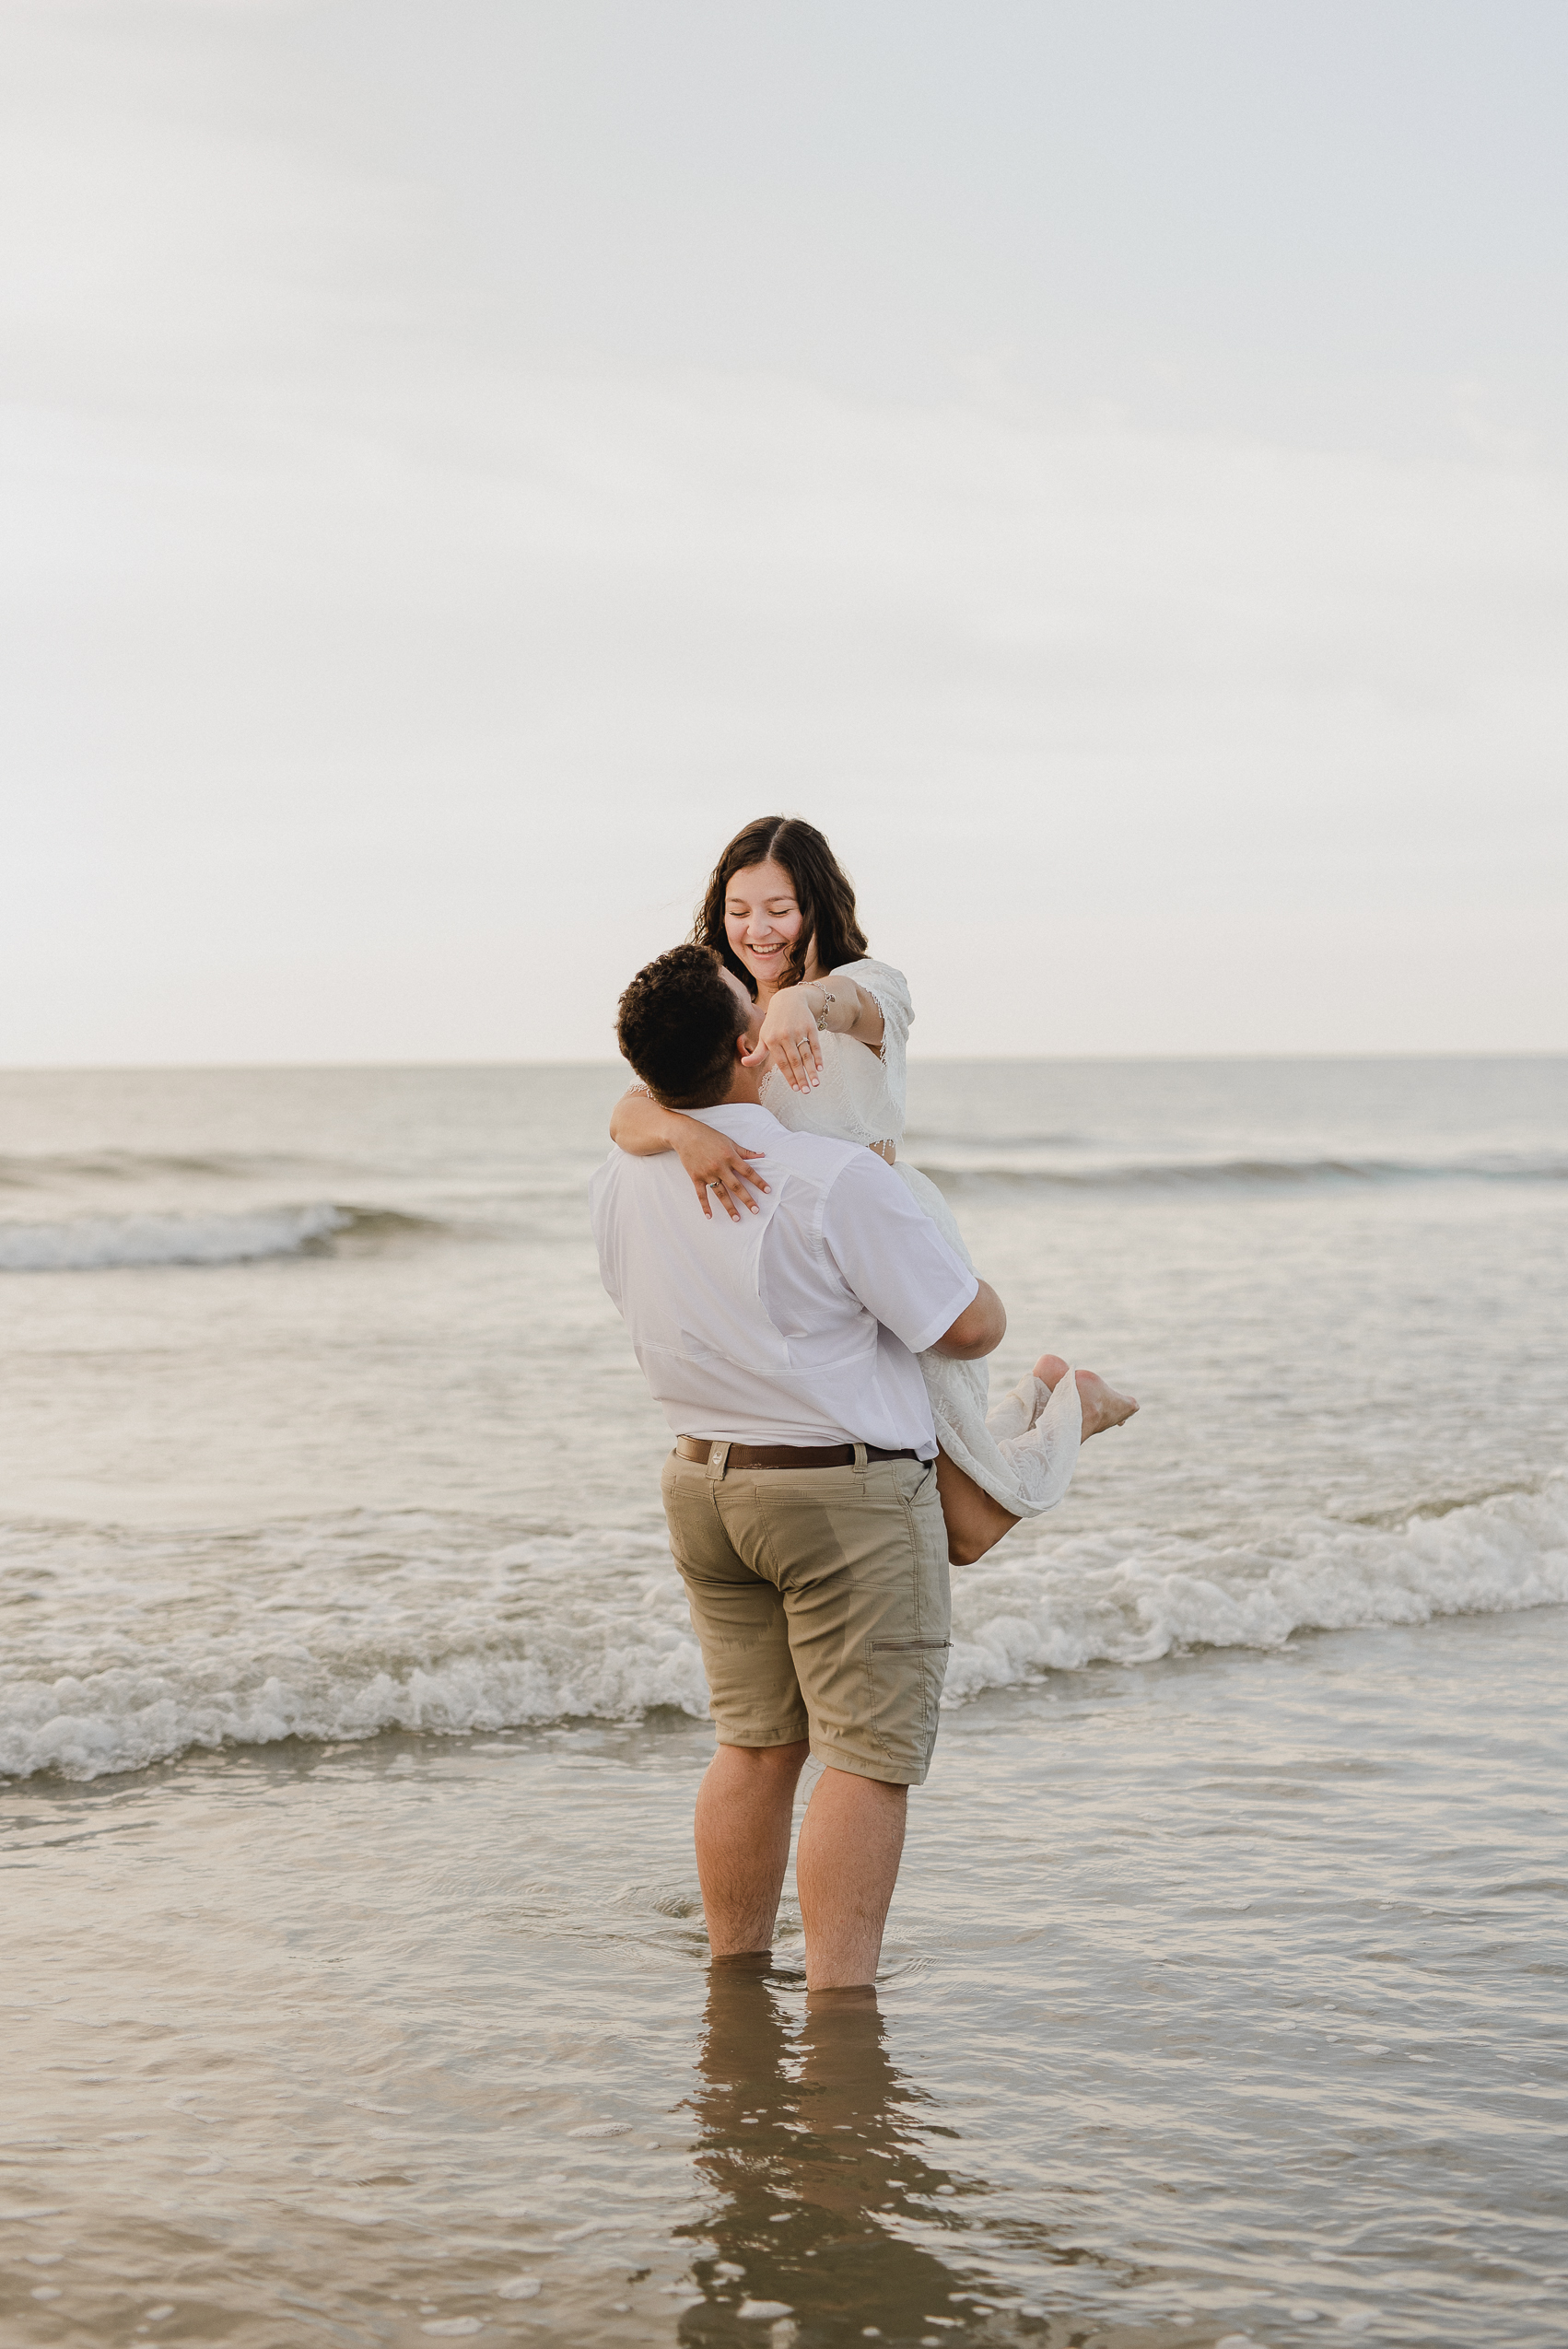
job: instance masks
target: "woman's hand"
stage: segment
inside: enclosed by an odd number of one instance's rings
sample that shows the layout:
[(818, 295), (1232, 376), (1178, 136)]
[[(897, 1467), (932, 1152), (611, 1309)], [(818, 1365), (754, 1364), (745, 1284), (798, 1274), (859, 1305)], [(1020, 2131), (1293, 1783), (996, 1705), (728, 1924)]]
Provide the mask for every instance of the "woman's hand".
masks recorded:
[(710, 1200), (717, 1199), (731, 1221), (739, 1223), (742, 1204), (755, 1215), (758, 1206), (746, 1185), (766, 1195), (770, 1186), (746, 1162), (762, 1158), (765, 1153), (742, 1148), (699, 1120), (682, 1117), (677, 1120), (680, 1130), (670, 1139), (694, 1185), (703, 1214), (712, 1220)]
[(673, 1150), (695, 1185), (702, 1212), (711, 1220), (710, 1197), (719, 1199), (732, 1221), (739, 1221), (738, 1202), (755, 1213), (756, 1205), (746, 1184), (766, 1194), (770, 1186), (744, 1163), (766, 1155), (736, 1145), (700, 1120), (662, 1107), (641, 1086), (630, 1088), (616, 1104), (611, 1118), (611, 1135), (617, 1147), (635, 1156), (651, 1156)]
[(806, 1093), (819, 1083), (822, 1060), (814, 994), (819, 1007), (826, 991), (819, 981), (781, 988), (774, 995), (764, 1018), (756, 1048), (743, 1058), (743, 1066), (757, 1069), (770, 1060), (788, 1084), (798, 1093)]

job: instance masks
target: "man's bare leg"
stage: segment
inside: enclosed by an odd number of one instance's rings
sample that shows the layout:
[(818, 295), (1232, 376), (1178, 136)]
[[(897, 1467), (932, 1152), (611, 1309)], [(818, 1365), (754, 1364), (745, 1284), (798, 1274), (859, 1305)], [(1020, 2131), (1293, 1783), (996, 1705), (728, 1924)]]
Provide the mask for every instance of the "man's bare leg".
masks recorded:
[[(938, 1452), (938, 1489), (948, 1535), (950, 1564), (967, 1565), (977, 1562), (1021, 1520), (998, 1502), (942, 1452)], [(1140, 1408), (1135, 1399), (1113, 1390), (1098, 1373), (1082, 1369), (1075, 1374), (1082, 1408), (1082, 1440), (1124, 1423)], [(1061, 1357), (1044, 1353), (1034, 1366), (1034, 1375), (1053, 1391), (1068, 1368)]]
[(823, 1772), (807, 1807), (797, 1848), (797, 1883), (805, 1937), (808, 1990), (814, 1991), (867, 1986), (874, 1981), (887, 1911), (896, 1880), (905, 1836), (907, 1789), (827, 1767)]
[(721, 1745), (703, 1779), (696, 1807), (695, 1832), (697, 1865), (711, 1953), (716, 1958), (768, 1950), (771, 1946), (790, 1846), (795, 1789), (810, 1747), (804, 1742), (760, 1749)]

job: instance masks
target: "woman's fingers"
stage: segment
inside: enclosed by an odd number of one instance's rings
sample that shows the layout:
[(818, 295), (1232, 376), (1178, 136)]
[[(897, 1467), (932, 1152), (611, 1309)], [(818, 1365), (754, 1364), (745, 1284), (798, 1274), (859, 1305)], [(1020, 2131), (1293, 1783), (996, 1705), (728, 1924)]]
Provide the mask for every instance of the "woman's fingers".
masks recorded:
[(776, 1058), (779, 1070), (792, 1090), (802, 1091), (799, 1054), (799, 1038), (787, 1036), (780, 1040)]
[(717, 1202), (731, 1222), (739, 1222), (739, 1214), (725, 1186), (724, 1175), (720, 1173), (706, 1179), (694, 1174), (693, 1179), (703, 1214), (711, 1221), (713, 1202)]
[(763, 1151), (747, 1150), (736, 1145), (731, 1154), (713, 1170), (715, 1174), (738, 1188), (741, 1184), (750, 1184), (766, 1194), (769, 1186), (762, 1175), (755, 1171), (751, 1162), (760, 1160), (766, 1155)]
[(712, 1185), (713, 1195), (720, 1200), (732, 1221), (740, 1222), (740, 1210), (743, 1205), (751, 1215), (758, 1212), (757, 1203), (745, 1185), (755, 1183), (766, 1189), (759, 1177), (743, 1165), (731, 1164), (726, 1167)]
[(750, 1212), (757, 1213), (757, 1204), (749, 1186), (755, 1186), (757, 1190), (766, 1194), (768, 1189), (767, 1184), (746, 1162), (747, 1158), (761, 1153), (741, 1153), (726, 1171), (726, 1178), (732, 1196), (743, 1202)]
[(754, 1053), (743, 1057), (743, 1064), (752, 1068), (771, 1058), (773, 1066), (793, 1091), (807, 1092), (818, 1082), (822, 1061), (820, 1044), (813, 1028), (770, 1038), (764, 1036)]
[(702, 1213), (711, 1221), (713, 1202), (717, 1201), (731, 1221), (739, 1222), (742, 1205), (753, 1214), (759, 1210), (748, 1185), (766, 1194), (769, 1185), (744, 1161), (764, 1156), (762, 1152), (738, 1151), (734, 1158), (717, 1166), (710, 1174), (693, 1174), (692, 1178)]
[(709, 1190), (708, 1183), (700, 1176), (694, 1174), (690, 1178), (693, 1182), (700, 1210), (704, 1216), (711, 1220), (711, 1210), (709, 1203)]

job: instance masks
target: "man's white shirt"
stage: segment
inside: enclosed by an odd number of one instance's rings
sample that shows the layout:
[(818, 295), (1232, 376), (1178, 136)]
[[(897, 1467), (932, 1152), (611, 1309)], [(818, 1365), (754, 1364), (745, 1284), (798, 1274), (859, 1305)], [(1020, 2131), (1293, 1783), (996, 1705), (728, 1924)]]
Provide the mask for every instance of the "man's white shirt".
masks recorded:
[(719, 1209), (706, 1220), (677, 1155), (634, 1157), (614, 1148), (591, 1184), (592, 1223), (604, 1287), (626, 1320), (639, 1363), (674, 1432), (709, 1440), (812, 1446), (855, 1441), (933, 1457), (936, 1448), (930, 1408), (916, 1355), (940, 1338), (977, 1295), (978, 1284), (890, 1167), (866, 1147), (788, 1129), (761, 1106), (735, 1103), (689, 1113), (742, 1146), (766, 1153), (758, 1170), (771, 1187), (737, 1226)]

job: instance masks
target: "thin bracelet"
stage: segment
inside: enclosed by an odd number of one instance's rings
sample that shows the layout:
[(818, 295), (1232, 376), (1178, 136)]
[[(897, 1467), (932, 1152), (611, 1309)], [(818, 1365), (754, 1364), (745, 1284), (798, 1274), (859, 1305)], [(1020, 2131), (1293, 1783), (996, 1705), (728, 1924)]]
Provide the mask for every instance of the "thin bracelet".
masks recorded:
[(808, 984), (820, 989), (824, 999), (822, 1010), (813, 1014), (819, 1033), (825, 1030), (827, 1009), (837, 1001), (837, 996), (821, 982), (810, 982)]

